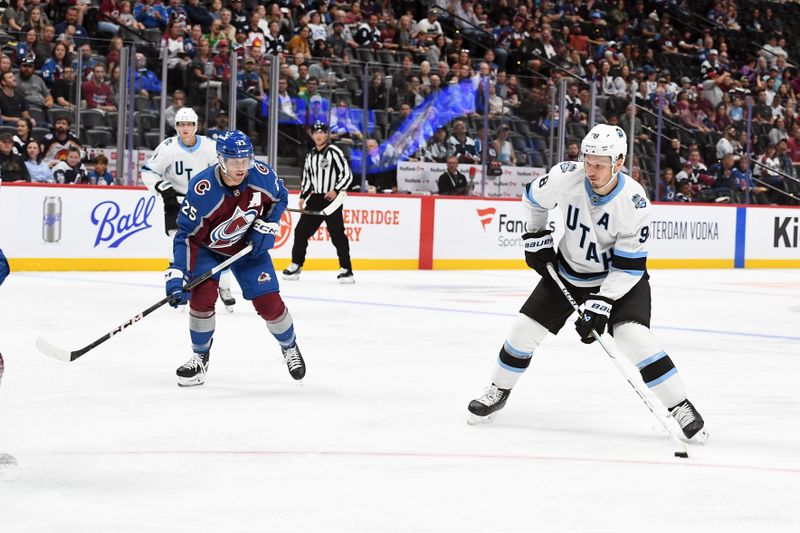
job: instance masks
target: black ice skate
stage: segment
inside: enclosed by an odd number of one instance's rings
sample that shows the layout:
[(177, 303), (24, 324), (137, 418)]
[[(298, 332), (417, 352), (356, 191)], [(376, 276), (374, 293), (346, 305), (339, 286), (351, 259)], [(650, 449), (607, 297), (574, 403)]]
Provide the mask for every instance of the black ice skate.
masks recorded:
[(298, 280), (302, 269), (301, 265), (291, 262), (287, 268), (282, 271), (284, 281), (285, 280)]
[(468, 423), (473, 424), (481, 423), (490, 420), (492, 415), (504, 407), (512, 389), (503, 389), (499, 388), (493, 383), (484, 393), (482, 396), (470, 402), (468, 409), (471, 414)]
[(232, 313), (234, 310), (234, 306), (236, 302), (235, 298), (233, 297), (229, 288), (218, 287), (218, 292), (221, 300), (225, 307), (227, 311)]
[(209, 362), (209, 352), (201, 354), (194, 353), (192, 358), (177, 369), (176, 373), (178, 380), (178, 385), (182, 387), (187, 387), (203, 385), (205, 381), (205, 377)]
[(679, 424), (687, 442), (702, 444), (707, 440), (708, 435), (704, 428), (704, 420), (690, 401), (687, 399), (677, 405), (669, 409), (670, 414)]
[(306, 366), (297, 344), (295, 344), (287, 348), (282, 348), (284, 358), (291, 376), (295, 380), (302, 380), (306, 373)]
[(351, 269), (340, 268), (339, 273), (337, 276), (337, 280), (342, 284), (351, 284), (355, 283), (353, 273)]

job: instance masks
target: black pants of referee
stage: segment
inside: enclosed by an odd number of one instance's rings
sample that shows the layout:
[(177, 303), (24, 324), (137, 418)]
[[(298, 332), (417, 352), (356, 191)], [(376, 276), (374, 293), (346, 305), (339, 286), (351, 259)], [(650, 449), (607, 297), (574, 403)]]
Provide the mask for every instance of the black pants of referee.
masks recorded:
[[(318, 229), (324, 220), (332, 241), (337, 251), (340, 267), (352, 271), (348, 239), (345, 233), (343, 218), (343, 205), (329, 216), (307, 215), (302, 215), (295, 229), (294, 240), (292, 251), (292, 262), (300, 266), (304, 264), (309, 239)], [(311, 194), (306, 203), (306, 209), (317, 211), (324, 209), (329, 203), (322, 194)]]

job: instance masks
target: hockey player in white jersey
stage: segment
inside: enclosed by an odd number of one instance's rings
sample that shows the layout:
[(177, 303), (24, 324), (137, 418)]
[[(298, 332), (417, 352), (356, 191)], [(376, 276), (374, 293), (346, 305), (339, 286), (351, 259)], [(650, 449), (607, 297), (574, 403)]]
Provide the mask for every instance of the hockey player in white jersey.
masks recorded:
[[(522, 198), (526, 219), (526, 233), (522, 236), (527, 264), (543, 277), (522, 307), (500, 351), (491, 386), (468, 406), (472, 423), (483, 421), (504, 407), (512, 389), (531, 362), (533, 354), (549, 332), (557, 334), (574, 310), (546, 269), (548, 264), (553, 265), (577, 301), (582, 302), (583, 318), (576, 321), (575, 327), (583, 343), (594, 343), (593, 329), (602, 336), (607, 324), (619, 350), (638, 368), (644, 382), (669, 411), (681, 427), (686, 440), (705, 441), (704, 420), (686, 396), (684, 385), (673, 363), (650, 330), (651, 295), (646, 265), (651, 205), (642, 186), (621, 172), (627, 150), (626, 135), (620, 127), (597, 124), (582, 141), (582, 162), (563, 162), (550, 169), (549, 173), (534, 180), (526, 187)], [(547, 228), (548, 210), (559, 208), (565, 221), (564, 234), (555, 252), (551, 231)]]
[[(173, 236), (177, 229), (177, 220), (179, 209), (187, 190), (189, 179), (217, 162), (216, 142), (202, 135), (196, 135), (198, 119), (196, 112), (190, 107), (182, 107), (175, 113), (175, 121), (177, 135), (163, 140), (142, 168), (142, 179), (147, 188), (155, 194), (160, 195), (164, 203), (165, 229), (168, 236)], [(230, 292), (230, 271), (225, 271), (220, 279), (219, 288), (220, 298), (228, 311), (232, 312), (235, 301)]]

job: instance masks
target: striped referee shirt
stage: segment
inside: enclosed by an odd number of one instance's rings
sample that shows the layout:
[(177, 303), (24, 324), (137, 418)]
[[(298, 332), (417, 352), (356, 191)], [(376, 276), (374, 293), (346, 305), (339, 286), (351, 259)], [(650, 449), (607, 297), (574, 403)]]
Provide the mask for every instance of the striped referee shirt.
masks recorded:
[(314, 147), (308, 154), (306, 158), (302, 176), (300, 197), (304, 199), (313, 194), (324, 194), (332, 190), (341, 191), (347, 190), (351, 184), (353, 179), (351, 168), (342, 151), (337, 147), (329, 144), (320, 151)]

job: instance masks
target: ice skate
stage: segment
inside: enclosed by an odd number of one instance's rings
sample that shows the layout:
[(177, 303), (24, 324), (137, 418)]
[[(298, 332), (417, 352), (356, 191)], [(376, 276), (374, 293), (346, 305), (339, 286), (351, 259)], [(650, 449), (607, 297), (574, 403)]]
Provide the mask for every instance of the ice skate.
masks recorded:
[(690, 401), (687, 399), (677, 405), (669, 409), (670, 413), (680, 426), (684, 436), (683, 440), (688, 443), (699, 444), (704, 444), (708, 438), (708, 434), (704, 428), (704, 420)]
[(295, 263), (291, 263), (287, 268), (283, 270), (282, 274), (283, 280), (298, 280), (302, 270), (301, 266)]
[(484, 393), (482, 396), (470, 402), (468, 408), (470, 415), (468, 422), (470, 424), (477, 424), (486, 422), (492, 419), (493, 414), (504, 407), (510, 394), (510, 389), (500, 389), (493, 383)]
[(351, 284), (355, 283), (353, 273), (351, 269), (340, 268), (339, 273), (337, 276), (337, 280), (342, 284)]
[(306, 373), (306, 366), (299, 348), (296, 343), (288, 348), (282, 348), (284, 359), (290, 374), (294, 380), (299, 380), (303, 379)]
[(221, 300), (225, 307), (228, 312), (233, 313), (236, 302), (235, 298), (233, 297), (229, 288), (218, 287), (218, 292)]
[(194, 353), (191, 359), (178, 368), (176, 372), (178, 380), (179, 387), (187, 387), (203, 385), (205, 381), (205, 377), (209, 362), (209, 353), (200, 354)]

